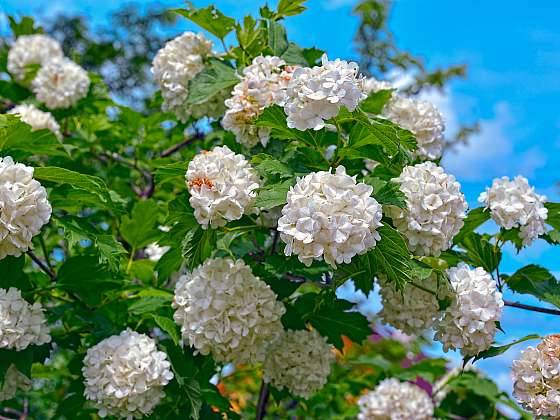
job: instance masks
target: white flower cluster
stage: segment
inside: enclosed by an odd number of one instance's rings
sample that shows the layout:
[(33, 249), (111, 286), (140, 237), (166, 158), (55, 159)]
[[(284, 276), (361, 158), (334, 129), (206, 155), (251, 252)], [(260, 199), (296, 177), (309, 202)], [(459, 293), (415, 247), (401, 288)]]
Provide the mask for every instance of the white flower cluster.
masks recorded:
[(240, 219), (246, 213), (254, 212), (253, 203), (256, 197), (256, 190), (260, 185), (260, 179), (243, 155), (234, 153), (226, 146), (216, 147), (210, 151), (204, 151), (193, 158), (189, 164), (186, 174), (186, 182), (191, 196), (189, 201), (194, 210), (194, 214), (198, 222), (203, 228), (207, 228), (209, 224), (213, 227), (224, 226), (227, 222)]
[(440, 323), (436, 327), (435, 339), (443, 343), (444, 352), (450, 349), (460, 349), (463, 355), (475, 355), (489, 347), (492, 343), (497, 330), (496, 322), (500, 322), (503, 304), (502, 295), (498, 290), (495, 282), (488, 273), (481, 268), (471, 269), (464, 263), (460, 263), (457, 267), (452, 267), (447, 270), (452, 289), (455, 295), (453, 303), (447, 308)]
[(365, 183), (356, 183), (356, 177), (348, 176), (344, 167), (339, 165), (334, 173), (323, 171), (312, 173), (298, 179), (295, 185), (291, 187), (287, 195), (287, 203), (282, 210), (282, 216), (278, 221), (278, 230), (281, 234), (281, 238), (286, 244), (285, 255), (296, 254), (302, 263), (308, 266), (315, 260), (323, 259), (333, 267), (341, 263), (349, 263), (355, 255), (363, 254), (376, 245), (380, 238), (377, 228), (381, 226), (382, 211), (381, 206), (371, 195), (373, 188)]
[(50, 330), (46, 323), (42, 305), (37, 302), (32, 305), (22, 298), (20, 290), (12, 287), (8, 289), (0, 289), (0, 348), (10, 349), (14, 349), (18, 351), (26, 349), (30, 345), (41, 345), (51, 341)]
[[(394, 283), (388, 281), (385, 276), (381, 275), (377, 278), (379, 279), (382, 308), (378, 314), (382, 321), (400, 330), (406, 334), (417, 336), (423, 333), (427, 329), (432, 328), (435, 322), (439, 319), (440, 315), (438, 300), (436, 296), (412, 285), (408, 284), (401, 290), (397, 290)], [(437, 274), (433, 274), (423, 281), (416, 279), (415, 281), (424, 287), (431, 290), (436, 291), (441, 288), (438, 284)]]
[(38, 100), (44, 103), (49, 109), (66, 108), (72, 106), (87, 95), (90, 83), (87, 71), (71, 60), (63, 57), (59, 57), (50, 60), (44, 63), (34, 79), (32, 83), (32, 89)]
[(113, 416), (122, 417), (129, 419), (140, 418), (150, 413), (164, 395), (163, 387), (174, 377), (170, 369), (170, 364), (165, 353), (157, 350), (155, 341), (146, 335), (129, 330), (125, 330), (119, 335), (115, 335), (103, 340), (96, 345), (88, 349), (82, 370), (85, 381), (85, 387), (84, 394), (87, 400), (92, 400), (99, 411), (99, 417)]
[(33, 65), (42, 65), (51, 59), (63, 57), (63, 52), (59, 43), (54, 39), (48, 36), (40, 34), (35, 34), (31, 35), (23, 35), (18, 37), (10, 49), (8, 55), (7, 68), (11, 75), (19, 82), (23, 82), (26, 77), (26, 66)]
[(32, 247), (32, 237), (39, 233), (43, 225), (47, 223), (50, 219), (52, 209), (48, 201), (46, 189), (33, 178), (34, 169), (19, 163), (15, 163), (11, 157), (0, 158), (0, 260), (9, 255), (18, 256)]
[(0, 402), (3, 401), (9, 400), (15, 397), (18, 389), (25, 391), (30, 390), (32, 383), (32, 381), (19, 371), (15, 365), (11, 364), (5, 373), (3, 380), (3, 384), (0, 390)]
[(319, 130), (325, 126), (325, 121), (338, 115), (341, 106), (345, 106), (350, 111), (354, 111), (362, 100), (366, 98), (364, 82), (364, 77), (359, 74), (359, 69), (357, 63), (340, 60), (329, 61), (327, 55), (322, 56), (322, 65), (311, 68), (296, 68), (287, 89), (284, 109), (287, 115), (287, 121), (288, 127), (300, 130), (312, 129)]
[(331, 364), (335, 359), (331, 346), (327, 343), (325, 338), (318, 334), (315, 330), (311, 331), (303, 330), (293, 331), (284, 331), (280, 337), (272, 343), (268, 351), (263, 367), (263, 375), (264, 381), (269, 382), (279, 389), (287, 388), (291, 394), (307, 399), (325, 385), (331, 370)]
[(231, 98), (224, 101), (227, 109), (222, 122), (224, 129), (234, 132), (237, 142), (247, 147), (253, 147), (260, 141), (264, 147), (268, 143), (270, 128), (254, 126), (254, 121), (262, 112), (265, 108), (274, 104), (284, 105), (286, 94), (286, 89), (294, 71), (293, 67), (287, 66), (284, 60), (275, 56), (259, 56), (253, 59), (253, 63), (244, 69), (242, 79), (233, 89)]
[(394, 378), (390, 378), (384, 380), (372, 391), (362, 396), (358, 401), (360, 412), (358, 415), (358, 420), (408, 420), (412, 419), (419, 420), (429, 420), (433, 419), (434, 407), (432, 401), (426, 392), (419, 387), (413, 384), (405, 382), (401, 382)]
[(544, 205), (547, 200), (546, 196), (537, 194), (526, 178), (520, 175), (511, 180), (505, 176), (501, 178), (494, 179), (492, 186), (480, 195), (479, 202), (484, 203), (486, 208), (490, 210), (492, 219), (500, 226), (508, 230), (514, 228), (520, 227), (520, 235), (523, 240), (523, 245), (528, 246), (537, 238), (546, 232), (545, 222), (547, 218), (548, 212)]
[(394, 207), (388, 208), (388, 213), (392, 218), (397, 228), (407, 239), (410, 249), (418, 255), (437, 256), (443, 251), (449, 249), (452, 244), (453, 237), (458, 233), (464, 224), (463, 220), (466, 216), (467, 204), (464, 196), (460, 189), (460, 184), (455, 180), (454, 176), (446, 174), (443, 169), (432, 162), (426, 162), (412, 166), (406, 166), (398, 178), (392, 180), (400, 185), (400, 189), (406, 197), (407, 211)]
[(391, 83), (387, 81), (385, 81), (379, 80), (373, 77), (371, 77), (364, 80), (364, 89), (366, 93), (371, 94), (369, 93), (374, 93), (383, 90), (388, 90), (393, 89), (393, 87)]
[(434, 160), (440, 158), (443, 150), (444, 138), (443, 134), (445, 127), (443, 117), (435, 105), (429, 102), (415, 99), (396, 94), (394, 93), (392, 97), (385, 106), (381, 115), (396, 124), (412, 132), (416, 137), (418, 149), (414, 152), (414, 156), (424, 160)]
[(234, 261), (228, 258), (217, 258), (208, 260), (188, 274), (180, 278), (176, 286), (173, 304), (175, 321), (181, 328), (183, 340), (203, 355), (211, 354), (217, 362), (248, 363), (263, 361), (266, 345), (280, 333), (282, 327), (279, 320), (285, 311), (283, 304), (277, 301), (276, 296), (268, 285), (253, 275), (250, 268), (241, 260)]
[(18, 115), (23, 122), (31, 126), (33, 131), (44, 129), (50, 130), (57, 138), (62, 139), (62, 135), (60, 131), (60, 127), (56, 120), (50, 112), (45, 112), (30, 104), (22, 104), (11, 109), (8, 113)]
[(538, 418), (544, 417), (554, 419), (560, 418), (560, 335), (552, 335), (547, 337), (535, 348), (531, 346), (522, 351), (519, 359), (513, 361), (512, 367), (513, 387), (513, 395), (523, 407), (531, 411)]
[(202, 33), (187, 32), (168, 42), (156, 55), (152, 64), (152, 71), (155, 80), (161, 90), (164, 101), (162, 106), (162, 110), (173, 112), (182, 122), (186, 122), (192, 111), (185, 103), (188, 96), (188, 84), (194, 77), (204, 69), (205, 61), (214, 55), (212, 51), (212, 42), (206, 39)]

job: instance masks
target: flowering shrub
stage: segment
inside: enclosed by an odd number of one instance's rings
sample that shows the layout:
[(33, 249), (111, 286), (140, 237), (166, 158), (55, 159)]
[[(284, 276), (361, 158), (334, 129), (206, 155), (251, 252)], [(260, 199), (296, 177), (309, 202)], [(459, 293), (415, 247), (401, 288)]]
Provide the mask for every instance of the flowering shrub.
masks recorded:
[[(289, 41), (283, 20), (304, 10), (303, 0), (280, 0), (275, 10), (262, 6), (259, 17), (237, 22), (212, 6), (174, 10), (206, 32), (187, 32), (162, 45), (151, 66), (157, 92), (138, 107), (111, 95), (101, 77), (88, 71), (79, 51), (65, 57), (61, 45), (33, 25), (32, 19), (12, 20), (13, 35), (1, 50), (0, 73), (0, 397), (4, 414), (19, 413), (24, 418), (221, 418), (263, 418), (267, 412), (280, 418), (505, 418), (504, 404), (526, 417), (526, 412), (473, 367), (465, 373), (446, 372), (445, 360), (425, 357), (421, 346), (438, 340), (445, 350), (461, 351), (465, 363), (502, 354), (513, 345), (539, 336), (520, 337), (507, 345), (500, 322), (503, 311), (525, 309), (560, 315), (559, 309), (510, 302), (501, 296), (505, 290), (529, 294), (547, 304), (559, 306), (560, 284), (546, 268), (532, 264), (505, 275), (500, 269), (503, 246), (509, 243), (520, 249), (539, 239), (555, 245), (560, 241), (560, 204), (548, 202), (522, 177), (497, 179), (479, 198), (483, 206), (469, 210), (460, 183), (439, 164), (446, 147), (444, 116), (435, 106), (393, 88), (390, 83), (367, 77), (368, 68)], [(513, 364), (514, 398), (536, 416), (556, 417), (560, 414), (559, 337), (552, 334), (535, 347), (528, 347)], [(374, 318), (390, 328), (371, 322), (350, 300), (342, 299), (339, 287), (351, 284), (366, 295), (379, 285), (382, 308)], [(475, 230), (492, 218), (494, 222), (482, 235)]]

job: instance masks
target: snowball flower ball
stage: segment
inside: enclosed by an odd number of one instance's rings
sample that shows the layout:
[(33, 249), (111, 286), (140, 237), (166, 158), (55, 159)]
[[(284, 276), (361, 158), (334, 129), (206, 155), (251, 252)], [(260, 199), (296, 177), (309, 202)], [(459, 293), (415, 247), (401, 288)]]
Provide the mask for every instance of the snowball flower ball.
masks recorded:
[(382, 81), (377, 79), (373, 77), (371, 77), (364, 80), (364, 89), (366, 93), (374, 93), (383, 90), (389, 90), (394, 89), (394, 88), (390, 82), (386, 81)]
[(347, 176), (344, 166), (339, 166), (334, 173), (322, 171), (313, 173), (298, 179), (295, 185), (291, 187), (287, 195), (287, 202), (282, 211), (282, 217), (277, 221), (281, 239), (286, 243), (285, 255), (296, 254), (301, 262), (307, 266), (311, 265), (313, 260), (324, 260), (333, 267), (341, 263), (349, 263), (353, 256), (363, 254), (376, 245), (381, 238), (377, 230), (381, 225), (382, 212), (381, 206), (371, 195), (373, 188), (365, 183), (356, 183), (356, 177)]
[(33, 65), (42, 65), (49, 60), (63, 57), (63, 52), (60, 44), (54, 39), (48, 36), (40, 34), (33, 34), (31, 35), (23, 35), (18, 37), (8, 52), (7, 67), (11, 75), (19, 82), (25, 81), (26, 75), (26, 66)]
[(250, 268), (241, 260), (234, 261), (228, 258), (217, 258), (208, 260), (188, 274), (181, 277), (176, 285), (173, 306), (175, 310), (174, 320), (180, 326), (184, 342), (193, 347), (204, 356), (211, 353), (216, 361), (227, 363), (253, 363), (263, 361), (266, 345), (278, 335), (281, 330), (280, 318), (286, 312), (283, 304), (278, 302), (275, 294), (268, 285), (253, 275)]
[(244, 69), (242, 79), (233, 89), (231, 98), (224, 101), (227, 109), (222, 122), (224, 128), (234, 133), (237, 142), (251, 148), (259, 143), (266, 145), (269, 139), (270, 129), (265, 127), (256, 127), (255, 121), (265, 108), (274, 104), (284, 105), (287, 85), (292, 76), (293, 68), (285, 65), (285, 60), (275, 56), (258, 56), (253, 60), (252, 64)]
[(185, 104), (188, 96), (188, 84), (194, 77), (204, 69), (205, 61), (214, 54), (212, 50), (213, 43), (201, 33), (186, 32), (169, 42), (156, 54), (152, 64), (152, 72), (155, 80), (160, 88), (164, 100), (162, 110), (175, 113), (181, 122), (186, 122), (191, 114), (191, 108)]
[(28, 391), (31, 387), (32, 381), (19, 371), (15, 365), (11, 364), (8, 368), (4, 375), (3, 383), (0, 389), (0, 402), (9, 400), (15, 397), (18, 389), (20, 389), (24, 391)]
[(318, 334), (315, 330), (311, 331), (304, 330), (290, 331), (283, 332), (277, 340), (273, 342), (268, 350), (263, 367), (263, 375), (264, 381), (268, 382), (280, 389), (286, 388), (293, 395), (307, 399), (322, 388), (326, 383), (331, 370), (331, 364), (335, 359), (331, 346), (327, 343), (325, 338)]
[(366, 98), (363, 76), (359, 75), (359, 69), (357, 63), (341, 60), (329, 61), (327, 55), (322, 56), (322, 65), (311, 68), (303, 67), (295, 70), (287, 88), (284, 109), (287, 115), (287, 121), (288, 127), (300, 130), (312, 129), (319, 130), (325, 126), (325, 121), (338, 115), (341, 106), (345, 107), (350, 111), (354, 111), (362, 100)]
[[(379, 278), (382, 308), (378, 315), (384, 323), (388, 324), (398, 329), (408, 335), (412, 335), (417, 336), (421, 334), (427, 329), (431, 328), (440, 315), (439, 306), (437, 296), (407, 283), (402, 290), (397, 290), (395, 283), (388, 281), (386, 276), (380, 275)], [(425, 280), (415, 279), (415, 282), (428, 289), (436, 292), (443, 287), (439, 287), (437, 274), (432, 274)], [(443, 293), (442, 289), (439, 293)]]
[(523, 241), (523, 245), (528, 246), (537, 238), (546, 232), (545, 222), (547, 218), (548, 212), (544, 205), (547, 200), (546, 196), (537, 194), (526, 178), (522, 176), (518, 176), (511, 180), (507, 177), (494, 179), (492, 186), (479, 196), (479, 202), (484, 203), (486, 208), (490, 210), (492, 219), (500, 226), (507, 230), (514, 228), (520, 227), (520, 235)]
[(227, 222), (240, 219), (243, 215), (254, 211), (253, 204), (256, 197), (256, 189), (259, 188), (260, 179), (243, 155), (234, 153), (227, 146), (216, 147), (210, 151), (205, 151), (195, 156), (189, 164), (186, 174), (186, 182), (191, 196), (189, 201), (194, 210), (194, 215), (198, 222), (203, 228), (207, 228), (209, 224), (213, 227), (224, 226)]
[(32, 305), (22, 298), (20, 290), (12, 287), (8, 289), (0, 289), (0, 349), (13, 349), (17, 351), (24, 350), (30, 345), (42, 345), (51, 341), (50, 332), (49, 328), (46, 323), (42, 305), (37, 302)]
[(52, 210), (47, 198), (47, 193), (44, 187), (33, 178), (34, 169), (19, 163), (15, 163), (11, 157), (0, 158), (0, 260), (9, 255), (18, 257), (32, 247), (32, 237), (38, 234), (44, 224), (49, 222)]
[(412, 132), (416, 138), (418, 147), (413, 156), (424, 160), (434, 160), (440, 158), (443, 150), (444, 138), (443, 134), (445, 127), (443, 117), (435, 105), (428, 102), (411, 98), (396, 94), (395, 93), (383, 109), (382, 114), (383, 117)]
[(513, 361), (512, 367), (513, 389), (513, 395), (524, 408), (531, 411), (537, 417), (560, 418), (560, 335), (556, 334), (546, 337), (536, 348), (530, 346), (521, 352), (519, 359)]
[(412, 166), (406, 166), (399, 177), (392, 180), (400, 185), (400, 190), (405, 194), (407, 207), (405, 211), (395, 207), (389, 208), (388, 213), (392, 218), (397, 228), (407, 239), (409, 247), (414, 254), (427, 256), (438, 256), (441, 252), (450, 248), (454, 237), (460, 230), (464, 224), (463, 220), (466, 216), (467, 204), (459, 183), (455, 180), (454, 176), (446, 174), (442, 168), (431, 162), (425, 162)]
[(60, 130), (60, 127), (56, 120), (50, 112), (45, 112), (30, 104), (22, 104), (24, 105), (19, 105), (11, 109), (8, 113), (18, 115), (23, 122), (31, 126), (33, 132), (34, 131), (44, 129), (50, 130), (57, 138), (61, 139), (62, 137)]
[(157, 350), (155, 341), (146, 335), (135, 332), (128, 329), (119, 334), (105, 339), (89, 349), (86, 354), (82, 371), (85, 381), (85, 387), (84, 394), (87, 400), (93, 401), (100, 417), (112, 416), (130, 419), (142, 417), (149, 414), (159, 402), (164, 395), (163, 387), (174, 377), (170, 369), (170, 364), (165, 353)]
[(90, 83), (87, 71), (69, 59), (63, 58), (56, 58), (45, 63), (38, 72), (32, 83), (32, 89), (38, 100), (46, 105), (49, 109), (67, 108), (72, 106), (87, 95)]
[(452, 267), (447, 270), (454, 296), (454, 301), (446, 310), (441, 321), (436, 328), (435, 339), (441, 342), (445, 351), (452, 349), (460, 349), (463, 355), (475, 355), (491, 346), (497, 330), (496, 322), (500, 322), (503, 304), (502, 294), (498, 291), (495, 281), (483, 268), (470, 269), (465, 263), (461, 263), (456, 267)]
[(360, 411), (358, 415), (358, 420), (429, 420), (433, 419), (434, 407), (431, 399), (425, 391), (419, 387), (411, 383), (405, 382), (401, 382), (394, 378), (390, 378), (382, 381), (375, 389), (362, 396), (358, 401)]

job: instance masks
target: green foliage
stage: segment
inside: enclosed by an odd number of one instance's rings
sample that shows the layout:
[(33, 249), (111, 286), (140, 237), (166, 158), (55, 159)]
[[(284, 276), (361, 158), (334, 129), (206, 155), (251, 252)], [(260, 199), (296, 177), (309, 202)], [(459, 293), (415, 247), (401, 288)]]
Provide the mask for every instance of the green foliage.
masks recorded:
[(235, 23), (235, 19), (226, 16), (212, 5), (205, 8), (197, 8), (188, 2), (187, 10), (177, 9), (174, 11), (189, 19), (202, 28), (213, 34), (220, 39), (224, 39), (226, 35), (234, 29)]
[(531, 264), (520, 269), (510, 276), (505, 278), (509, 288), (515, 292), (520, 293), (533, 295), (542, 301), (550, 303), (560, 308), (560, 284), (556, 278), (545, 268), (537, 265)]
[(224, 63), (216, 59), (211, 59), (207, 67), (197, 75), (189, 84), (190, 88), (187, 103), (192, 105), (196, 105), (210, 100), (215, 96), (235, 85), (240, 80), (236, 77), (235, 70)]

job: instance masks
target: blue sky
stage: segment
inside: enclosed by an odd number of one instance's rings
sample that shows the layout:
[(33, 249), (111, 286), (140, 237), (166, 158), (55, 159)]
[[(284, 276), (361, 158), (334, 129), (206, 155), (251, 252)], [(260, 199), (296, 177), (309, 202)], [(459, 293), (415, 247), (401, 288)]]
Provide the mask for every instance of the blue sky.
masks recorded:
[[(478, 194), (497, 176), (522, 174), (552, 201), (559, 201), (558, 188), (554, 185), (560, 178), (560, 119), (558, 103), (560, 98), (560, 28), (558, 24), (560, 5), (550, 2), (537, 7), (501, 0), (493, 2), (400, 0), (394, 6), (390, 25), (399, 46), (423, 57), (429, 68), (465, 62), (469, 66), (468, 79), (454, 81), (444, 93), (431, 92), (427, 96), (439, 105), (445, 116), (449, 132), (453, 133), (460, 124), (479, 120), (483, 131), (473, 138), (471, 144), (446, 157), (443, 165), (459, 179), (470, 204), (475, 207)], [(286, 21), (290, 38), (304, 46), (316, 46), (327, 51), (330, 57), (351, 58), (355, 56), (352, 41), (358, 21), (351, 13), (354, 0), (309, 0), (309, 11)], [(107, 24), (106, 13), (126, 3), (110, 0), (1, 0), (0, 13), (27, 14), (43, 18), (62, 13), (88, 15), (97, 26)], [(560, 324), (552, 317), (508, 308), (502, 324), (508, 334), (498, 339), (505, 342), (531, 332), (549, 333)], [(539, 240), (534, 246), (518, 255), (512, 250), (507, 251), (502, 267), (502, 272), (510, 272), (529, 263), (539, 263), (560, 275), (560, 252)], [(227, 14), (238, 18), (247, 13), (256, 14), (260, 2), (253, 0), (217, 0), (212, 2)], [(513, 356), (517, 354), (516, 350), (482, 365), (506, 389), (510, 388), (507, 370)], [(163, 6), (181, 7), (182, 1), (164, 0), (157, 3)], [(6, 20), (0, 17), (0, 34), (6, 31)], [(183, 21), (177, 29), (177, 33), (192, 26)], [(210, 1), (195, 1), (196, 5), (207, 5)], [(532, 298), (522, 298), (524, 302), (532, 302)], [(137, 4), (155, 3), (138, 1)]]

